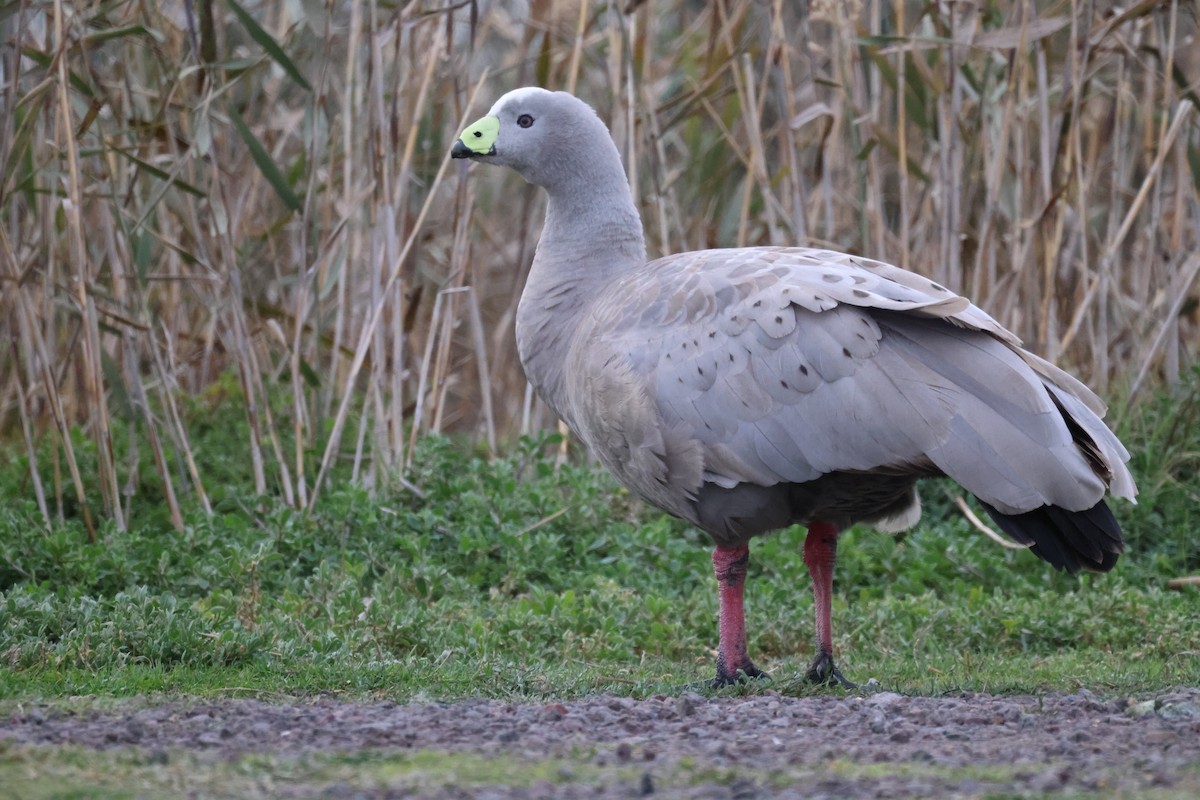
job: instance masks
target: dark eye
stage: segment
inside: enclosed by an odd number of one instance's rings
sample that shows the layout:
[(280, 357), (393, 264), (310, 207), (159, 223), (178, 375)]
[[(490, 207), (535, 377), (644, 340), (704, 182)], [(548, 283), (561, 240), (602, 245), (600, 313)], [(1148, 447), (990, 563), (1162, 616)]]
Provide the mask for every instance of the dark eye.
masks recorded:
[(528, 128), (532, 126), (534, 122), (534, 118), (527, 114), (522, 114), (517, 119), (518, 126), (522, 128)]

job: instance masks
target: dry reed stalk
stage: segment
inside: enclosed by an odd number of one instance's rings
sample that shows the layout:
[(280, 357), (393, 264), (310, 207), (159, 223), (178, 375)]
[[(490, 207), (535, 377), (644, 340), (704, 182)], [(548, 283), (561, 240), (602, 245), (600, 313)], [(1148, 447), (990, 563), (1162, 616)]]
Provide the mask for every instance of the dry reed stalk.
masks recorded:
[(152, 338), (147, 348), (150, 352), (162, 404), (168, 412), (170, 423), (168, 429), (177, 451), (182, 454), (193, 488), (197, 495), (205, 514), (211, 516), (213, 510), (207, 494), (204, 489), (202, 477), (196, 463), (185, 425), (180, 416), (176, 399), (177, 385), (164, 365), (159, 348)]
[(657, 233), (657, 244), (653, 235), (648, 237), (648, 251), (652, 253), (669, 254), (672, 246), (671, 226), (672, 222), (669, 207), (669, 199), (673, 193), (665, 174), (666, 160), (662, 129), (659, 116), (652, 103), (644, 85), (641, 96), (643, 107), (647, 108), (646, 121), (652, 143), (652, 168), (649, 172), (653, 181), (652, 195), (654, 202), (652, 220), (658, 224), (649, 233)]
[(84, 402), (91, 410), (89, 421), (96, 442), (98, 475), (105, 512), (123, 532), (128, 522), (121, 513), (120, 492), (112, 443), (111, 424), (101, 362), (101, 346), (98, 320), (95, 303), (88, 290), (91, 283), (90, 260), (84, 238), (82, 216), (83, 200), (77, 143), (72, 122), (73, 117), (68, 90), (68, 77), (65, 54), (68, 43), (64, 29), (64, 10), (62, 0), (54, 0), (53, 39), (57, 57), (58, 145), (67, 161), (66, 202), (63, 207), (71, 256), (77, 271), (74, 277), (75, 300), (83, 329), (81, 340), (81, 372), (84, 384)]
[(578, 76), (580, 71), (589, 6), (588, 0), (580, 0), (577, 21), (575, 31), (575, 38), (570, 57), (570, 63), (567, 71), (566, 90), (572, 94), (576, 91)]
[(477, 367), (485, 435), (489, 454), (494, 455), (498, 452), (496, 423), (493, 409), (492, 394), (491, 373), (485, 339), (485, 328), (477, 294), (473, 286), (468, 286), (466, 297), (473, 341), (475, 347), (474, 352)]
[[(83, 481), (71, 439), (69, 425), (59, 387), (59, 382), (53, 371), (53, 362), (38, 322), (38, 316), (26, 293), (19, 283), (13, 252), (6, 233), (0, 228), (0, 244), (4, 252), (4, 262), (16, 288), (18, 340), (21, 344), (25, 363), (30, 371), (37, 365), (46, 398), (68, 468), (75, 494), (90, 542), (96, 542), (96, 532), (87, 500)], [(54, 455), (55, 493), (61, 519), (62, 499), (61, 481), (58, 467), (58, 448), (52, 451)]]
[(1170, 126), (1157, 146), (1155, 157), (1119, 227), (1106, 243), (1104, 252), (1101, 257), (1102, 269), (1085, 296), (1084, 301), (1077, 306), (1063, 340), (1062, 347), (1067, 348), (1077, 333), (1102, 285), (1101, 279), (1105, 269), (1110, 269), (1119, 257), (1122, 244), (1132, 228), (1147, 197), (1155, 185), (1162, 166), (1176, 139), (1189, 119), (1194, 108), (1190, 100), (1181, 100), (1176, 110)]
[(431, 335), (426, 339), (424, 352), (421, 360), (409, 441), (403, 470), (405, 474), (411, 469), (412, 458), (415, 453), (416, 441), (424, 419), (426, 396), (428, 392), (430, 369), (433, 362), (433, 356), (438, 336), (432, 335), (441, 331), (445, 296), (444, 292), (438, 292), (434, 301), (430, 325)]
[[(33, 485), (35, 500), (47, 531), (52, 528), (52, 522), (38, 465), (37, 448), (30, 419), (30, 414), (27, 407), (28, 395), (21, 379), (20, 370), (14, 370), (14, 384), (16, 393), (15, 404), (18, 410), (23, 440), (26, 448), (26, 456), (29, 460), (31, 481)], [(20, 360), (16, 342), (9, 341), (14, 363)]]
[(1181, 263), (1177, 271), (1178, 279), (1170, 294), (1173, 299), (1153, 340), (1147, 347), (1141, 359), (1141, 365), (1129, 388), (1122, 415), (1127, 414), (1142, 388), (1155, 357), (1170, 338), (1172, 333), (1177, 333), (1179, 316), (1183, 306), (1190, 298), (1190, 291), (1200, 273), (1200, 255), (1194, 254), (1187, 259), (1180, 258)]
[(431, 411), (432, 419), (428, 429), (429, 433), (438, 434), (443, 433), (443, 426), (448, 386), (452, 378), (449, 372), (451, 347), (453, 342), (453, 332), (457, 325), (458, 296), (466, 289), (456, 280), (453, 284), (443, 289), (438, 293), (448, 298), (443, 307), (443, 312), (434, 355), (431, 379), (431, 390), (434, 395)]
[[(183, 515), (176, 496), (174, 480), (162, 445), (157, 422), (150, 406), (139, 369), (139, 346), (142, 334), (150, 332), (147, 327), (110, 311), (108, 317), (119, 321), (123, 328), (120, 338), (121, 352), (125, 387), (131, 413), (140, 418), (163, 489), (163, 494), (173, 526), (178, 534), (184, 531)], [(109, 222), (104, 227), (108, 260), (112, 269), (111, 299), (119, 308), (133, 308), (136, 304), (130, 297), (131, 290), (136, 290), (136, 276), (129, 273), (126, 267), (132, 260), (123, 249), (114, 233), (116, 227), (107, 206), (101, 206), (100, 215)], [(106, 152), (109, 173), (116, 176), (120, 172), (112, 150)], [(130, 457), (137, 452), (136, 428), (130, 425)], [(131, 517), (133, 492), (129, 491), (125, 519)], [(131, 489), (138, 472), (131, 466), (128, 479)]]
[(156, 468), (162, 481), (164, 498), (166, 502), (172, 523), (178, 533), (183, 533), (185, 526), (182, 512), (176, 496), (174, 482), (158, 432), (157, 424), (151, 411), (143, 383), (136, 369), (137, 359), (132, 339), (125, 338), (125, 344), (127, 371), (127, 386), (131, 391), (131, 405), (142, 418)]
[[(895, 263), (906, 269), (911, 265), (911, 217), (909, 179), (909, 152), (907, 134), (908, 123), (907, 104), (907, 72), (908, 54), (912, 52), (910, 47), (896, 48), (896, 95), (895, 102), (897, 126), (897, 155), (899, 210), (899, 257)], [(902, 1), (895, 4), (896, 27), (899, 37), (909, 37), (905, 13), (906, 3)]]
[[(136, 472), (122, 460), (157, 450), (155, 469), (207, 497), (180, 399), (235, 371), (247, 409), (246, 457), (259, 492), (274, 487), (296, 504), (314, 508), (340, 457), (343, 426), (359, 418), (348, 474), (376, 486), (412, 459), (415, 443), (431, 429), (467, 431), (492, 446), (554, 423), (529, 392), (515, 354), (511, 323), (543, 207), (539, 194), (504, 175), (480, 172), (448, 192), (445, 151), (470, 111), (462, 102), (485, 63), (496, 78), (487, 96), (533, 81), (578, 92), (610, 120), (656, 255), (688, 248), (776, 242), (826, 245), (882, 257), (958, 285), (1018, 334), (1102, 384), (1099, 373), (1142, 394), (1154, 380), (1173, 380), (1195, 362), (1194, 285), (1177, 255), (1200, 248), (1193, 167), (1200, 127), (1186, 105), (1196, 66), (1185, 45), (1198, 26), (1176, 1), (1110, 10), (1105, 3), (1026, 1), (1001, 10), (958, 2), (767, 3), (639, 4), (633, 13), (580, 0), (539, 1), (524, 20), (499, 3), (483, 11), (416, 2), (395, 13), (375, 0), (349, 0), (323, 26), (294, 20), (287, 4), (254, 9), (261, 36), (220, 4), (201, 9), (214, 23), (192, 53), (188, 32), (150, 6), (119, 6), (103, 12), (47, 0), (45, 28), (30, 27), (25, 5), (9, 18), (20, 47), (4, 49), (6, 113), (0, 119), (0, 221), (11, 243), (0, 278), (16, 288), (6, 321), (20, 364), (0, 363), (0, 432), (62, 442), (41, 456), (47, 515), (70, 494), (97, 493), (118, 509)], [(99, 441), (105, 476), (85, 475), (70, 447), (78, 425)], [(278, 172), (273, 184), (225, 118), (236, 111)], [(258, 64), (236, 73), (216, 67), (226, 47)], [(291, 57), (318, 89), (296, 91), (281, 60)], [(156, 50), (140, 34), (106, 38), (106, 25), (153, 31)], [(299, 210), (280, 215), (276, 194), (291, 187)], [(133, 419), (120, 412), (124, 393), (137, 400)], [(276, 39), (279, 56), (266, 53), (263, 36)]]
[(807, 231), (803, 210), (806, 204), (806, 193), (797, 155), (798, 146), (792, 122), (798, 115), (796, 104), (797, 87), (793, 79), (791, 64), (793, 57), (790, 40), (784, 24), (785, 9), (784, 0), (774, 0), (772, 19), (770, 48), (778, 63), (780, 81), (778, 93), (784, 122), (781, 128), (782, 140), (779, 147), (783, 161), (786, 165), (788, 212), (787, 218), (791, 237), (796, 242), (805, 242)]
[[(371, 309), (364, 323), (358, 347), (345, 384), (346, 388), (321, 460), (321, 467), (313, 484), (310, 507), (315, 505), (318, 494), (340, 442), (341, 433), (353, 394), (354, 380), (362, 366), (368, 351), (367, 343), (371, 340), (380, 318), (380, 310), (377, 305)], [(427, 216), (450, 161), (449, 149), (442, 158), (425, 200), (392, 270), (388, 276), (385, 286), (389, 288), (395, 283), (405, 259), (412, 248)], [(467, 112), (475, 106), (476, 98), (487, 77), (486, 69), (473, 88), (465, 107)], [(455, 130), (461, 130), (467, 124), (467, 116), (465, 112), (457, 121)]]

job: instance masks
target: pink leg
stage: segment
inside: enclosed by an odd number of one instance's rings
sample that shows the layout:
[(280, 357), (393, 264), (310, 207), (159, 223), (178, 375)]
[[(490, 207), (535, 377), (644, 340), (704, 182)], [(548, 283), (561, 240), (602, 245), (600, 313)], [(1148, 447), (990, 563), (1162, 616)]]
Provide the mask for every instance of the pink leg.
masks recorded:
[(741, 678), (739, 672), (748, 677), (757, 677), (766, 675), (755, 666), (748, 655), (745, 630), (743, 599), (743, 591), (749, 556), (749, 547), (744, 545), (735, 548), (718, 547), (714, 550), (712, 558), (719, 589), (719, 643), (717, 663), (717, 674), (714, 684), (718, 686), (739, 682)]
[(830, 683), (837, 682), (849, 687), (854, 686), (844, 678), (835, 666), (832, 653), (832, 637), (831, 614), (833, 575), (836, 558), (837, 539), (839, 532), (834, 525), (822, 521), (814, 521), (809, 525), (804, 547), (804, 560), (809, 570), (813, 585), (815, 614), (815, 624), (818, 653), (807, 674), (809, 680), (819, 683)]

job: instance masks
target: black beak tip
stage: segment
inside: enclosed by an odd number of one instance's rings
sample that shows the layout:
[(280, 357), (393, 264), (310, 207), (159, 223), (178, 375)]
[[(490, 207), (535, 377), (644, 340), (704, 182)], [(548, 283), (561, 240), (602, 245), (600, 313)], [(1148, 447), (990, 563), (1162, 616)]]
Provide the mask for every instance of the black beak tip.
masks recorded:
[(476, 155), (461, 139), (457, 139), (454, 144), (451, 151), (451, 157), (456, 159), (465, 158), (469, 158), (474, 155)]

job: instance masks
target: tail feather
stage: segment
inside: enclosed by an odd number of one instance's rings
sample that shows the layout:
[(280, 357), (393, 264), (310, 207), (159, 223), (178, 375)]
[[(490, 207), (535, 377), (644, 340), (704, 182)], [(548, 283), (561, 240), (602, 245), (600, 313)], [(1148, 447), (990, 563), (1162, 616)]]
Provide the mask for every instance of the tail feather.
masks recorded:
[(1081, 511), (1071, 511), (1055, 506), (1045, 506), (1021, 514), (1006, 514), (983, 502), (984, 508), (1005, 534), (1018, 543), (1029, 545), (1032, 552), (1055, 567), (1076, 574), (1082, 569), (1104, 573), (1112, 569), (1125, 546), (1119, 526), (1103, 499), (1094, 507)]

